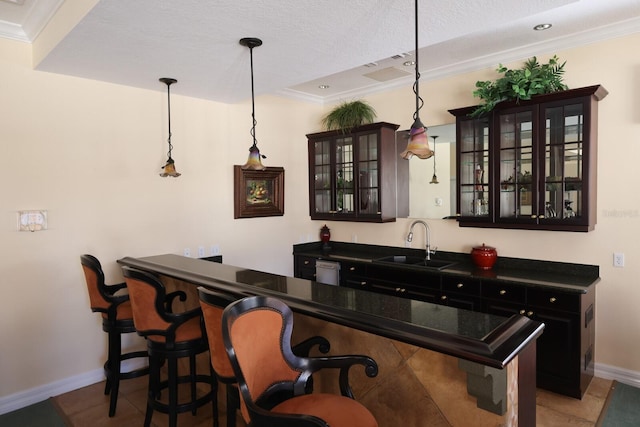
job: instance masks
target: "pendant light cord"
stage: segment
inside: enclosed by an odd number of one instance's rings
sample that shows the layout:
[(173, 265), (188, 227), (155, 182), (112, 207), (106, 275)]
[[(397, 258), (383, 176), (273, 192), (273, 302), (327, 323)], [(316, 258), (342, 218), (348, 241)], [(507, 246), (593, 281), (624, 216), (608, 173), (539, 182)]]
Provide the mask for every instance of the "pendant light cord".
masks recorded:
[(167, 155), (168, 153), (168, 160), (172, 160), (171, 154), (173, 146), (172, 147), (171, 138), (172, 136), (171, 127), (170, 98), (170, 87), (171, 83), (167, 83), (167, 87), (168, 109), (168, 145), (169, 149)]
[(253, 46), (249, 46), (250, 50), (250, 58), (251, 80), (251, 88), (252, 110), (252, 127), (250, 133), (252, 137), (253, 141), (253, 147), (257, 147), (257, 142), (255, 134), (255, 130), (257, 123), (255, 116), (254, 88), (253, 65)]
[(418, 51), (419, 47), (418, 42), (418, 0), (415, 0), (415, 81), (413, 87), (413, 91), (416, 97), (416, 108), (413, 116), (414, 122), (419, 120), (419, 111), (422, 107), (424, 103), (423, 99), (419, 96), (419, 81), (420, 77), (419, 66), (419, 55)]

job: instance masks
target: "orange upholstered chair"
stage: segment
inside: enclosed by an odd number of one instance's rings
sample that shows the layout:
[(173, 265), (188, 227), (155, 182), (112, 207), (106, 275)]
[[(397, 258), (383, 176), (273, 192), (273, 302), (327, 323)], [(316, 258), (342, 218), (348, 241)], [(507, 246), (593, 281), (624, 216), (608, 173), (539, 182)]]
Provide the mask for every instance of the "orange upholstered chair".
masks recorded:
[(115, 415), (120, 380), (134, 378), (149, 373), (146, 361), (144, 367), (127, 372), (121, 372), (121, 361), (139, 357), (147, 358), (147, 351), (140, 351), (125, 353), (121, 353), (121, 334), (135, 332), (129, 296), (125, 294), (115, 296), (116, 292), (125, 288), (125, 283), (110, 285), (105, 285), (105, 277), (100, 263), (97, 258), (91, 255), (85, 254), (80, 257), (81, 263), (85, 277), (92, 311), (102, 313), (102, 328), (108, 335), (108, 353), (107, 360), (104, 365), (104, 369), (106, 380), (105, 395), (110, 395), (109, 418)]
[[(366, 374), (370, 377), (376, 376), (378, 368), (374, 360), (365, 356), (299, 357), (292, 352), (290, 341), (293, 325), (292, 312), (286, 304), (272, 297), (256, 296), (239, 300), (224, 309), (222, 321), (223, 341), (240, 390), (242, 415), (254, 427), (270, 426), (291, 427), (378, 427), (375, 418), (363, 405), (354, 400), (348, 380), (348, 369), (355, 364), (364, 365)], [(336, 368), (340, 370), (339, 382), (342, 395), (323, 393), (307, 394), (308, 381), (313, 373), (325, 368)]]
[[(226, 399), (227, 427), (236, 427), (236, 412), (240, 407), (240, 400), (235, 376), (223, 343), (222, 332), (222, 316), (224, 308), (240, 298), (214, 290), (199, 287), (200, 304), (202, 309), (209, 342), (211, 361), (219, 382), (226, 384)], [(326, 354), (330, 349), (330, 344), (324, 337), (314, 336), (294, 346), (293, 351), (296, 355), (308, 356), (310, 351), (314, 346), (318, 346), (319, 351)]]
[[(175, 314), (172, 309), (172, 303), (178, 296), (183, 302), (186, 298), (186, 293), (179, 291), (167, 294), (164, 286), (157, 277), (150, 273), (123, 266), (123, 272), (131, 301), (134, 323), (138, 334), (146, 337), (150, 371), (147, 404), (144, 426), (150, 426), (153, 410), (169, 414), (169, 427), (176, 427), (178, 414), (189, 411), (195, 414), (197, 408), (209, 402), (213, 403), (214, 420), (217, 420), (217, 382), (210, 365), (208, 374), (197, 374), (196, 355), (208, 351), (208, 342), (202, 318), (202, 310), (198, 308)], [(191, 391), (190, 400), (178, 399), (178, 384), (189, 383)], [(189, 375), (180, 375), (178, 371), (178, 362), (180, 358), (189, 358)], [(204, 383), (211, 387), (209, 391), (198, 398), (197, 383)], [(168, 404), (160, 400), (160, 391), (168, 388)], [(168, 366), (166, 380), (161, 380), (161, 367), (166, 362)]]

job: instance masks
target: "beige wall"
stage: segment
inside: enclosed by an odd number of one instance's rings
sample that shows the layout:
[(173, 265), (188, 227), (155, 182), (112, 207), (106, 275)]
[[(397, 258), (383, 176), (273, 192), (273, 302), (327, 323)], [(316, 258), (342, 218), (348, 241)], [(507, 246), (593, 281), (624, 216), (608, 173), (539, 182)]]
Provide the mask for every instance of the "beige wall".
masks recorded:
[[(0, 40), (0, 137), (3, 161), (0, 170), (0, 276), (0, 343), (0, 398), (99, 370), (104, 361), (106, 341), (97, 315), (90, 313), (78, 255), (89, 251), (101, 259), (110, 282), (121, 279), (116, 258), (181, 252), (188, 246), (194, 255), (198, 246), (219, 245), (227, 263), (283, 274), (292, 274), (291, 245), (309, 237), (315, 240), (322, 223), (308, 220), (306, 133), (320, 130), (319, 119), (325, 107), (272, 97), (256, 98), (257, 137), (266, 165), (285, 167), (285, 216), (279, 217), (233, 220), (233, 164), (244, 163), (250, 144), (250, 103), (228, 105), (183, 97), (171, 92), (174, 155), (180, 179), (159, 178), (158, 173), (166, 158), (166, 91), (159, 82), (158, 91), (148, 91), (83, 79), (32, 71), (30, 45)], [(433, 243), (443, 250), (465, 252), (478, 243), (492, 244), (504, 256), (547, 259), (600, 265), (602, 281), (597, 290), (597, 364), (640, 373), (640, 312), (634, 305), (640, 298), (640, 287), (635, 282), (640, 275), (640, 247), (633, 238), (640, 233), (640, 204), (631, 184), (636, 178), (640, 128), (640, 57), (627, 47), (640, 44), (640, 34), (569, 51), (554, 52), (567, 62), (566, 82), (573, 87), (602, 83), (611, 94), (600, 103), (599, 202), (597, 230), (588, 234), (458, 228), (452, 221), (430, 220)], [(475, 80), (493, 77), (492, 69), (420, 84), (425, 103), (421, 116), (428, 126), (453, 121), (445, 110), (477, 103), (471, 94)], [(386, 224), (328, 223), (334, 240), (402, 246), (409, 220)], [(379, 119), (410, 127), (413, 104), (411, 87), (367, 97), (377, 110)], [(16, 232), (16, 210), (48, 209), (50, 229), (42, 233)], [(613, 251), (625, 252), (627, 266), (621, 269), (611, 267)], [(422, 247), (421, 237), (417, 237), (413, 247)]]

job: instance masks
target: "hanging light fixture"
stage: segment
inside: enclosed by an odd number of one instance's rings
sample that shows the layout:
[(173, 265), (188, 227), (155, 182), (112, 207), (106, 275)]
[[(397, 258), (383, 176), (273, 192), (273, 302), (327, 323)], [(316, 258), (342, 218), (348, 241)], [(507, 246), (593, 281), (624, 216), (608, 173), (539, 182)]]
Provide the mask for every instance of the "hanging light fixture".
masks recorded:
[(242, 38), (239, 42), (240, 44), (249, 48), (250, 52), (251, 74), (251, 85), (252, 107), (252, 127), (250, 133), (253, 139), (253, 143), (249, 150), (249, 156), (247, 162), (241, 166), (241, 169), (246, 170), (264, 170), (267, 168), (261, 164), (261, 158), (266, 158), (266, 156), (260, 154), (260, 152), (257, 146), (257, 141), (255, 135), (255, 127), (257, 123), (255, 117), (254, 87), (253, 72), (253, 48), (262, 45), (262, 40), (255, 38)]
[(419, 94), (419, 79), (420, 77), (418, 55), (419, 57), (418, 32), (418, 0), (415, 0), (415, 81), (413, 86), (413, 90), (415, 95), (416, 106), (415, 111), (413, 116), (414, 122), (411, 127), (407, 147), (405, 151), (401, 153), (401, 157), (408, 160), (414, 155), (422, 159), (427, 159), (433, 156), (433, 152), (429, 147), (427, 135), (427, 130), (421, 121), (419, 115), (419, 111), (423, 104), (423, 101)]
[(439, 182), (436, 173), (436, 154), (435, 156), (436, 150), (435, 151), (436, 145), (436, 138), (438, 138), (438, 136), (430, 136), (433, 140), (433, 167), (434, 171), (433, 176), (430, 182), (430, 184), (439, 184)]
[(169, 176), (174, 177), (179, 177), (181, 174), (176, 171), (174, 161), (171, 155), (173, 147), (171, 141), (172, 134), (171, 131), (171, 125), (170, 102), (170, 85), (177, 82), (177, 80), (172, 78), (160, 78), (159, 81), (167, 85), (168, 111), (168, 145), (169, 149), (167, 154), (168, 158), (166, 164), (162, 167), (164, 170), (160, 175), (161, 177), (165, 177)]

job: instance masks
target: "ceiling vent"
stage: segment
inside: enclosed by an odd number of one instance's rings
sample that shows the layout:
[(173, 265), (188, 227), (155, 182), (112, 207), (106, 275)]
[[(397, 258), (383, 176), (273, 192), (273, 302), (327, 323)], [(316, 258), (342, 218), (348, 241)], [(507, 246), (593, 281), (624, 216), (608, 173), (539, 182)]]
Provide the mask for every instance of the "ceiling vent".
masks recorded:
[(388, 67), (369, 73), (362, 75), (380, 82), (384, 82), (404, 77), (412, 74), (409, 72), (392, 67)]

